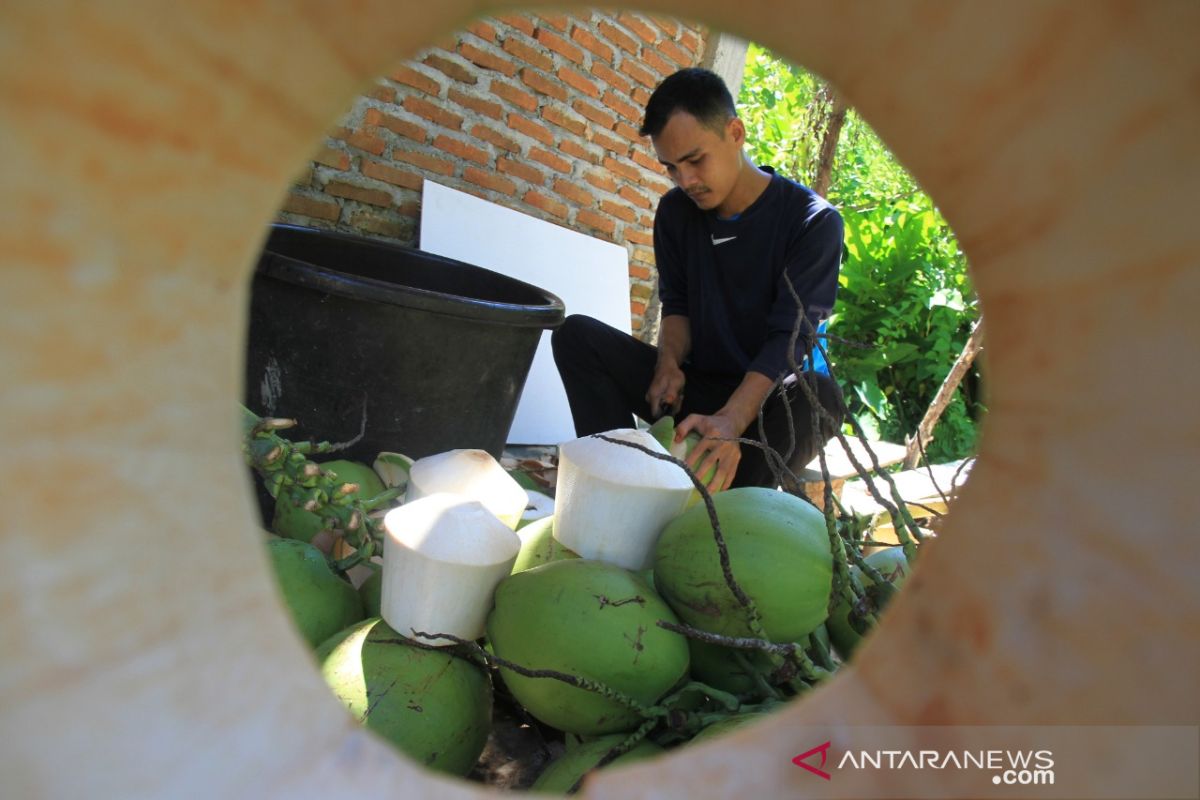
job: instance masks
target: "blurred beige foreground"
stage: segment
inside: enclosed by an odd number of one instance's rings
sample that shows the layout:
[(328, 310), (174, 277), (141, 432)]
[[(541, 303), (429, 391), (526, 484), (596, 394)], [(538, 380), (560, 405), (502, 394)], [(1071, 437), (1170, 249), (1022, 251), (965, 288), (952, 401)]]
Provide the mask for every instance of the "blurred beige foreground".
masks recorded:
[[(261, 236), (293, 174), (352, 97), (394, 61), (495, 6), (457, 2), (72, 3), (11, 0), (0, 6), (0, 126), (3, 223), (0, 227), (0, 483), (5, 495), (0, 544), (0, 768), (6, 797), (231, 796), (483, 796), (481, 790), (430, 776), (357, 730), (308, 666), (270, 587), (234, 440), (247, 276)], [(938, 200), (969, 254), (988, 321), (992, 413), (974, 476), (944, 533), (856, 669), (785, 714), (737, 736), (594, 781), (589, 798), (785, 797), (799, 795), (812, 777), (790, 762), (816, 731), (847, 724), (1196, 724), (1200, 641), (1196, 474), (1200, 421), (1191, 406), (1200, 394), (1200, 229), (1193, 220), (1200, 177), (1200, 5), (1193, 2), (1113, 3), (730, 2), (677, 0), (653, 8), (749, 36), (833, 79)], [(887, 773), (863, 772), (846, 792), (883, 791)], [(1082, 775), (1081, 797), (1104, 780)]]

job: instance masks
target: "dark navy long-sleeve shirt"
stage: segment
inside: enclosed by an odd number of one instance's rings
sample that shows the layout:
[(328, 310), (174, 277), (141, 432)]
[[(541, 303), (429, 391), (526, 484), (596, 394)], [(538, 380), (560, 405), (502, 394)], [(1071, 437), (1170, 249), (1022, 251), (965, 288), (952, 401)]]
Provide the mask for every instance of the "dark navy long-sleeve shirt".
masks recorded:
[[(787, 346), (797, 317), (797, 306), (783, 279), (788, 274), (814, 328), (830, 315), (836, 296), (843, 238), (843, 222), (835, 207), (806, 187), (774, 173), (762, 195), (737, 217), (723, 221), (712, 211), (703, 211), (677, 187), (662, 196), (655, 216), (654, 241), (663, 316), (680, 315), (689, 317), (691, 337), (690, 361), (698, 370), (733, 376), (755, 370), (773, 380), (788, 372)], [(804, 363), (803, 336), (798, 341), (797, 363)]]

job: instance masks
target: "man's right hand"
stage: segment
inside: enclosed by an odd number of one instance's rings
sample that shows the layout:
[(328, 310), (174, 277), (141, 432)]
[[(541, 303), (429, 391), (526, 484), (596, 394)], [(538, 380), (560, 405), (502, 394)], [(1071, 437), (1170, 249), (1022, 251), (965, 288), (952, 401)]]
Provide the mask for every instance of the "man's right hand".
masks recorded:
[(686, 379), (682, 370), (676, 365), (661, 359), (656, 366), (654, 375), (645, 397), (650, 407), (652, 417), (656, 418), (667, 413), (677, 415), (682, 405), (684, 388)]

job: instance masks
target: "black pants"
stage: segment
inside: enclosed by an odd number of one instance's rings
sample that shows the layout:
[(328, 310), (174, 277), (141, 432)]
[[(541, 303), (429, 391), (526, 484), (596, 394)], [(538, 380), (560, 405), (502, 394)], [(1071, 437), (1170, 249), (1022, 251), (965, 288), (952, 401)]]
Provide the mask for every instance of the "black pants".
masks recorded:
[[(571, 315), (552, 335), (553, 354), (567, 395), (578, 437), (634, 425), (634, 415), (652, 422), (646, 395), (657, 363), (657, 349), (595, 319), (581, 315)], [(791, 407), (791, 426), (784, 403), (777, 391), (769, 397), (762, 412), (767, 445), (783, 455), (791, 444), (791, 427), (795, 429), (795, 442), (787, 466), (797, 472), (810, 462), (834, 433), (832, 426), (822, 420), (821, 431), (814, 432), (806, 393), (795, 384), (785, 390), (787, 406)], [(677, 422), (692, 414), (710, 415), (721, 409), (745, 376), (703, 373), (686, 363), (682, 366), (686, 379), (683, 402)], [(761, 449), (745, 444), (732, 486), (776, 486), (776, 479)], [(806, 373), (816, 379), (817, 399), (840, 422), (840, 393), (835, 383), (824, 374)], [(742, 436), (761, 441), (757, 420)]]

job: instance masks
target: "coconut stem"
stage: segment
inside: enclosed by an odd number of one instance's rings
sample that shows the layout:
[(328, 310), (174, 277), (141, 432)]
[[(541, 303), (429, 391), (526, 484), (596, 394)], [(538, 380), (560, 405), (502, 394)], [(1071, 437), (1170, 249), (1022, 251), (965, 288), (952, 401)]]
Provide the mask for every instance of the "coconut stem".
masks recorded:
[(414, 631), (412, 636), (430, 640), (445, 639), (465, 648), (489, 667), (499, 667), (530, 678), (547, 678), (560, 681), (577, 688), (592, 692), (619, 703), (636, 712), (645, 719), (656, 716), (653, 711), (632, 698), (597, 681), (549, 669), (535, 669), (522, 666), (487, 651), (476, 642), (445, 633), (430, 633)]
[(649, 733), (656, 724), (658, 720), (648, 720), (622, 741), (611, 748), (590, 768), (583, 773), (567, 791), (566, 794), (571, 795), (576, 794), (589, 774), (593, 771), (602, 768), (636, 747)]
[(305, 457), (311, 452), (329, 452), (334, 447), (327, 442), (315, 443), (294, 443), (276, 433), (295, 426), (296, 420), (273, 418), (260, 418), (244, 406), (240, 406), (243, 432), (242, 450), (245, 462), (260, 475), (269, 494), (279, 502), (287, 502), (319, 515), (326, 528), (335, 537), (344, 537), (354, 549), (353, 554), (333, 563), (336, 569), (344, 571), (370, 558), (382, 542), (382, 531), (379, 521), (370, 517), (367, 512), (393, 500), (400, 493), (389, 490), (364, 501), (351, 493), (353, 484), (341, 480)]

